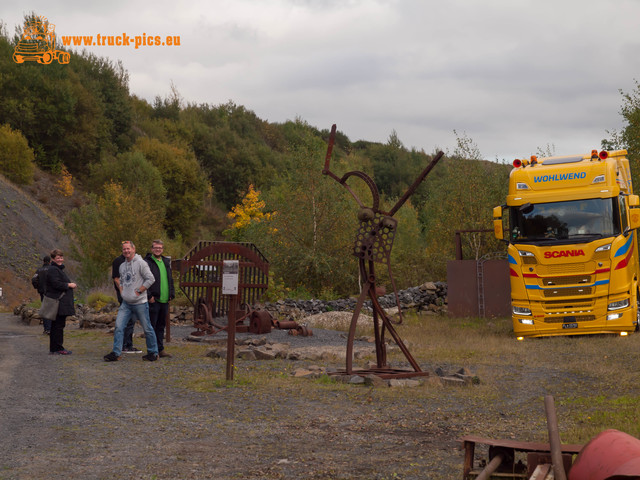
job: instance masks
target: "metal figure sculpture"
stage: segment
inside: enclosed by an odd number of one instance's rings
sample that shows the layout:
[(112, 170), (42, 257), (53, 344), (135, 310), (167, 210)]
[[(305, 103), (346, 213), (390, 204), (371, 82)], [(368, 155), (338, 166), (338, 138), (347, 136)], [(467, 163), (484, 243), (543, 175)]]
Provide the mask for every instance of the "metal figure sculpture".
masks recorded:
[[(426, 176), (442, 157), (444, 153), (440, 151), (388, 213), (379, 209), (379, 192), (373, 180), (362, 171), (352, 171), (345, 174), (340, 178), (329, 169), (336, 132), (335, 123), (331, 130), (324, 166), (322, 173), (334, 179), (348, 190), (360, 207), (358, 215), (359, 225), (353, 250), (353, 254), (359, 259), (360, 276), (362, 284), (361, 292), (352, 316), (347, 343), (346, 362), (346, 372), (336, 372), (351, 375), (353, 371), (353, 346), (357, 321), (367, 295), (372, 303), (377, 369), (359, 370), (358, 373), (373, 374), (383, 378), (406, 378), (414, 376), (425, 376), (429, 374), (422, 371), (393, 326), (392, 322), (379, 303), (378, 295), (381, 290), (376, 286), (375, 263), (386, 263), (401, 320), (400, 305), (396, 286), (391, 272), (390, 255), (397, 227), (397, 220), (392, 217), (414, 192)], [(392, 369), (388, 367), (386, 356), (385, 329), (389, 332), (411, 365), (414, 371)], [(373, 199), (373, 206), (366, 207), (346, 182), (351, 177), (357, 177), (364, 181), (371, 192)]]

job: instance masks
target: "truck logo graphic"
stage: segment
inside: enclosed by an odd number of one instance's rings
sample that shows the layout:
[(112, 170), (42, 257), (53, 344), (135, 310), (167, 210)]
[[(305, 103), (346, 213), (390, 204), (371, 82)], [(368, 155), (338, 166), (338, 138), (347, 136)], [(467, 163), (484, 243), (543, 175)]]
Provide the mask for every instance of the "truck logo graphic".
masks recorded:
[(572, 172), (570, 173), (556, 174), (536, 176), (534, 178), (534, 183), (538, 183), (554, 181), (558, 181), (578, 179), (582, 179), (586, 177), (586, 172)]
[(545, 258), (557, 258), (573, 256), (585, 256), (584, 250), (580, 249), (576, 249), (572, 250), (552, 251), (545, 252), (544, 255)]
[(14, 62), (21, 64), (27, 61), (35, 61), (41, 64), (51, 64), (55, 59), (60, 64), (68, 64), (70, 60), (70, 53), (56, 49), (56, 42), (55, 25), (49, 23), (45, 17), (41, 16), (39, 17), (31, 17), (25, 21), (22, 35), (18, 43), (14, 49), (13, 58)]

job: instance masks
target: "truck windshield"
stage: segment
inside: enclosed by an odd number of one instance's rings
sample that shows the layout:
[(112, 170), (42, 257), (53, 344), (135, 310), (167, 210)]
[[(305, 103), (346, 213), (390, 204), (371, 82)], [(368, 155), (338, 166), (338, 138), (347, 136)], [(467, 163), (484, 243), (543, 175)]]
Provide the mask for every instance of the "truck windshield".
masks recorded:
[(619, 212), (618, 198), (596, 198), (561, 202), (533, 204), (527, 203), (521, 206), (510, 208), (511, 228), (510, 232), (511, 241), (526, 242), (547, 242), (555, 240), (588, 241), (598, 238), (613, 236), (621, 233), (621, 224)]

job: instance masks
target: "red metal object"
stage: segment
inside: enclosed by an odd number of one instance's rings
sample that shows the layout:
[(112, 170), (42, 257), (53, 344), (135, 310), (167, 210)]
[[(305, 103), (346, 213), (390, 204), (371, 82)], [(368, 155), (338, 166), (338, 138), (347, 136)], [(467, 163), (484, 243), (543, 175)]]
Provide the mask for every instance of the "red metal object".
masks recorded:
[(609, 429), (599, 434), (586, 444), (578, 456), (569, 473), (569, 480), (618, 480), (630, 478), (640, 479), (640, 440), (628, 434), (614, 429)]
[[(407, 378), (413, 376), (425, 376), (429, 374), (422, 371), (395, 330), (390, 319), (378, 303), (378, 290), (374, 268), (374, 263), (385, 263), (394, 292), (401, 323), (402, 315), (397, 290), (390, 266), (390, 256), (398, 221), (392, 217), (415, 191), (426, 176), (443, 156), (443, 152), (438, 153), (389, 212), (379, 210), (379, 192), (373, 180), (363, 172), (351, 171), (339, 177), (330, 170), (330, 163), (336, 132), (335, 123), (331, 130), (324, 166), (322, 173), (334, 179), (347, 189), (360, 207), (358, 218), (360, 222), (356, 235), (353, 253), (359, 260), (360, 277), (363, 281), (361, 292), (352, 316), (347, 343), (346, 368), (345, 372), (335, 372), (336, 376), (342, 374), (353, 375), (353, 346), (357, 321), (366, 298), (370, 298), (373, 309), (373, 319), (376, 350), (377, 368), (368, 370), (359, 370), (357, 374), (371, 374), (386, 378)], [(413, 372), (393, 370), (387, 366), (385, 336), (385, 330), (389, 331), (394, 340), (414, 370)], [(364, 181), (372, 194), (372, 207), (365, 206), (355, 192), (346, 182), (352, 176)]]

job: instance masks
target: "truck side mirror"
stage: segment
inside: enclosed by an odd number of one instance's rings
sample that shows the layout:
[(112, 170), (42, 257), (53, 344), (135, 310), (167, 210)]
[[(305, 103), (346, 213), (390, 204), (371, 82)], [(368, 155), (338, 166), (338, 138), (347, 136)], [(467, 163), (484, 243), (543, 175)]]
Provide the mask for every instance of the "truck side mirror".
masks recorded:
[(640, 227), (640, 197), (637, 195), (628, 195), (629, 215), (629, 225), (632, 230)]
[[(493, 207), (493, 216), (494, 234), (497, 239), (502, 240), (504, 239), (504, 234), (503, 223), (502, 218), (503, 210), (501, 206)], [(640, 216), (640, 209), (637, 214)], [(639, 220), (640, 223), (640, 217)]]

